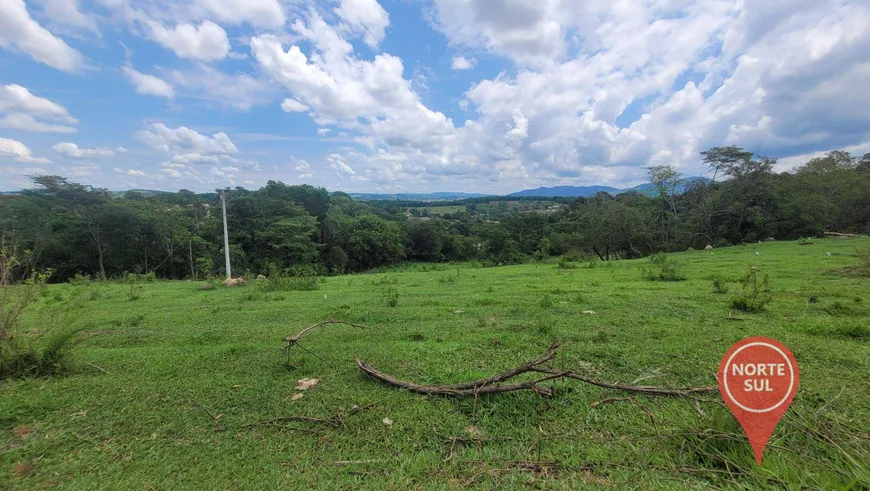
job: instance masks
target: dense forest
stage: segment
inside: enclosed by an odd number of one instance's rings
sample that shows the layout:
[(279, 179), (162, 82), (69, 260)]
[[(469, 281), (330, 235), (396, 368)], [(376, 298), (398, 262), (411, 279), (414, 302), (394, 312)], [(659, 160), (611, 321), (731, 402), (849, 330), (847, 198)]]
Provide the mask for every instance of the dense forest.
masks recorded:
[[(564, 255), (572, 259), (610, 260), (638, 257), (655, 252), (754, 242), (772, 237), (781, 240), (818, 235), (826, 231), (866, 233), (870, 230), (870, 153), (858, 159), (842, 151), (831, 152), (787, 173), (773, 173), (774, 159), (757, 156), (738, 147), (716, 147), (700, 155), (710, 169), (711, 179), (687, 181), (669, 165), (649, 168), (654, 193), (598, 194), (588, 198), (476, 198), (449, 203), (458, 208), (451, 213), (427, 214), (425, 206), (444, 208), (445, 202), (355, 201), (345, 193), (272, 181), (255, 191), (238, 188), (226, 191), (230, 252), (234, 274), (324, 275), (367, 270), (407, 261), (480, 261), (490, 265), (507, 264)], [(26, 252), (21, 271), (53, 270), (53, 281), (63, 281), (79, 274), (105, 279), (132, 273), (151, 273), (164, 279), (199, 278), (223, 274), (223, 242), (219, 194), (185, 191), (147, 195), (133, 192), (117, 193), (76, 183), (59, 176), (33, 176), (34, 189), (0, 198), (0, 230), (3, 246)]]

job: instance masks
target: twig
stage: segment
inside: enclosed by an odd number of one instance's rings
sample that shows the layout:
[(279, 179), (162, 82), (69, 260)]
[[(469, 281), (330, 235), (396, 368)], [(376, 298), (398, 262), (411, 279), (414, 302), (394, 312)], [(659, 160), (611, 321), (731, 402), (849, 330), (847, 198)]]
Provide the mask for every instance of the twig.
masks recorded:
[[(650, 394), (674, 396), (688, 396), (692, 394), (699, 393), (712, 392), (718, 390), (717, 388), (712, 386), (696, 387), (680, 389), (671, 389), (662, 387), (648, 386), (636, 386), (616, 383), (616, 384), (607, 383), (599, 381), (579, 375), (573, 372), (563, 372), (562, 376), (604, 388), (645, 393)], [(533, 370), (543, 373), (556, 374), (556, 370), (544, 369), (537, 367)]]
[(305, 328), (295, 335), (283, 339), (286, 345), (283, 349), (286, 355), (288, 365), (290, 362), (290, 352), (293, 346), (298, 346), (307, 352), (313, 355), (319, 359), (314, 353), (302, 347), (298, 344), (301, 338), (308, 333), (317, 328), (329, 325), (337, 325), (335, 324), (346, 325), (362, 329), (366, 328), (361, 325), (346, 321), (331, 318)]
[(97, 369), (103, 372), (103, 373), (110, 374), (110, 372), (109, 372), (103, 368), (95, 364), (85, 361), (84, 362), (85, 364), (92, 367)]
[(193, 402), (208, 413), (213, 419), (217, 421), (219, 417), (215, 415), (212, 411), (195, 399), (192, 399)]

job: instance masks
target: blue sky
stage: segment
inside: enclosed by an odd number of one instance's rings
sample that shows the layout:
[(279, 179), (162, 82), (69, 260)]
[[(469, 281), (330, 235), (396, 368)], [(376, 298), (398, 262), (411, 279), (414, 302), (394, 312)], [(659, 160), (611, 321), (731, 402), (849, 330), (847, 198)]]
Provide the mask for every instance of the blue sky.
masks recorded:
[(56, 174), (110, 189), (140, 188), (203, 191), (228, 186), (260, 187), (269, 179), (324, 186), (331, 190), (378, 192), (459, 191), (501, 193), (539, 186), (604, 184), (620, 187), (643, 183), (647, 165), (671, 164), (687, 175), (704, 175), (698, 153), (716, 145), (738, 145), (779, 159), (778, 170), (786, 170), (826, 151), (843, 148), (857, 155), (870, 151), (870, 6), (867, 1), (791, 0), (748, 2), (729, 0), (321, 0), (0, 0), (0, 191), (28, 186), (27, 174)]

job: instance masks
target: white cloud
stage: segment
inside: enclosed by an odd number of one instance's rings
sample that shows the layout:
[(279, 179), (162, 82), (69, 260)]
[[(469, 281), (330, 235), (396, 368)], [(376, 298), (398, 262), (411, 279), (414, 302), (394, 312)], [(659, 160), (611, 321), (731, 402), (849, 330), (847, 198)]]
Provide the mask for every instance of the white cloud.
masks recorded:
[(335, 153), (328, 156), (325, 160), (328, 165), (333, 169), (350, 175), (355, 175), (356, 173), (345, 161), (344, 157)]
[(474, 67), (476, 60), (473, 58), (466, 58), (462, 56), (456, 56), (452, 58), (451, 65), (451, 69), (456, 70), (468, 70)]
[(78, 121), (69, 115), (67, 109), (60, 105), (47, 99), (33, 95), (28, 89), (22, 86), (14, 84), (0, 86), (0, 112), (19, 112), (39, 116), (51, 117), (71, 123), (75, 123)]
[[(537, 63), (558, 57), (565, 48), (565, 35), (571, 18), (593, 8), (586, 4), (559, 0), (433, 0), (437, 20), (436, 27), (443, 32), (453, 44), (487, 48), (523, 63)], [(591, 5), (605, 2), (590, 0)], [(635, 7), (624, 6), (630, 11)], [(582, 25), (577, 27), (591, 27)]]
[(30, 115), (21, 113), (11, 113), (0, 119), (0, 127), (23, 131), (54, 133), (73, 133), (77, 132), (76, 128), (69, 126), (45, 123), (38, 121)]
[(122, 69), (132, 83), (139, 94), (170, 98), (174, 98), (174, 91), (172, 85), (165, 81), (155, 76), (146, 74), (139, 72), (128, 65), (123, 67)]
[(13, 161), (24, 163), (50, 163), (49, 159), (38, 157), (34, 157), (28, 147), (19, 141), (0, 137), (0, 157), (11, 157)]
[(156, 22), (149, 22), (151, 37), (159, 44), (175, 52), (177, 56), (188, 59), (211, 60), (218, 60), (226, 57), (230, 49), (230, 44), (225, 30), (215, 23), (205, 20), (198, 26), (190, 24), (180, 24), (172, 28), (167, 28)]
[(287, 98), (282, 102), (281, 106), (282, 110), (289, 113), (296, 112), (306, 112), (310, 108), (297, 100), (291, 98)]
[(310, 165), (306, 160), (302, 160), (293, 168), (299, 173), (298, 176), (301, 180), (302, 179), (312, 178), (312, 170)]
[(287, 20), (279, 0), (196, 0), (191, 8), (203, 15), (207, 15), (219, 21), (235, 25), (246, 23), (259, 28), (280, 29)]
[(186, 89), (183, 93), (183, 97), (203, 99), (211, 103), (216, 103), (222, 107), (226, 106), (246, 111), (255, 106), (267, 105), (278, 99), (278, 92), (276, 87), (266, 81), (258, 79), (246, 73), (237, 73), (233, 75), (228, 75), (204, 64), (197, 64), (196, 66), (183, 70), (173, 70), (169, 75), (171, 80), (176, 86)]
[(73, 72), (82, 68), (84, 64), (81, 54), (39, 24), (31, 17), (23, 0), (1, 0), (0, 5), (0, 47), (17, 50), (25, 53), (37, 61), (62, 71)]
[(145, 172), (135, 169), (128, 169), (124, 170), (119, 168), (114, 168), (115, 173), (133, 177), (149, 177)]
[(88, 158), (112, 156), (115, 155), (115, 151), (109, 148), (103, 147), (98, 147), (91, 149), (80, 148), (77, 144), (69, 142), (61, 142), (54, 145), (52, 148), (56, 151), (70, 158)]
[(52, 23), (62, 26), (70, 27), (76, 30), (86, 30), (98, 36), (100, 33), (94, 16), (83, 13), (79, 8), (79, 0), (36, 0), (42, 7), (44, 15), (48, 17)]
[(329, 128), (318, 128), (317, 130), (317, 134), (321, 136), (324, 136), (331, 131)]
[(170, 128), (162, 123), (149, 124), (144, 130), (137, 133), (137, 138), (156, 150), (171, 154), (171, 161), (162, 165), (166, 168), (173, 168), (173, 165), (181, 165), (177, 169), (185, 168), (188, 172), (194, 172), (193, 168), (185, 164), (205, 163), (220, 164), (222, 159), (257, 169), (257, 163), (237, 159), (232, 155), (240, 152), (224, 132), (215, 133), (210, 137), (186, 127)]
[(340, 5), (334, 9), (336, 14), (344, 21), (351, 31), (361, 34), (365, 43), (373, 49), (378, 47), (385, 37), (385, 30), (390, 22), (389, 15), (376, 0), (340, 0)]

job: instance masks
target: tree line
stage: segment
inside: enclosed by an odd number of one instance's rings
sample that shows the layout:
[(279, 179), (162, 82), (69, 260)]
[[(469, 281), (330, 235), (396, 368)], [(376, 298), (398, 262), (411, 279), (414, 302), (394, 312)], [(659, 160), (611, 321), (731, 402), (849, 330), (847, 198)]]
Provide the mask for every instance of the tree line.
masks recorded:
[[(257, 191), (238, 188), (226, 192), (230, 250), (233, 271), (250, 274), (320, 275), (362, 271), (408, 261), (438, 262), (478, 260), (495, 266), (557, 256), (604, 261), (644, 256), (656, 252), (753, 242), (772, 237), (782, 240), (819, 235), (827, 231), (862, 233), (870, 232), (870, 153), (858, 158), (838, 150), (807, 162), (791, 172), (774, 173), (775, 161), (732, 146), (713, 148), (701, 154), (713, 178), (687, 181), (671, 165), (648, 168), (653, 193), (629, 192), (613, 196), (603, 192), (588, 198), (478, 198), (450, 203), (467, 206), (464, 211), (435, 216), (412, 216), (408, 209), (433, 203), (385, 201), (356, 201), (344, 192), (329, 193), (323, 188), (270, 181)], [(27, 253), (20, 268), (37, 271), (52, 269), (54, 281), (63, 281), (79, 274), (105, 279), (132, 273), (151, 273), (164, 279), (201, 278), (223, 274), (223, 244), (219, 193), (114, 193), (57, 176), (32, 176), (34, 188), (0, 198), (0, 241)], [(535, 200), (558, 206), (527, 206)]]

